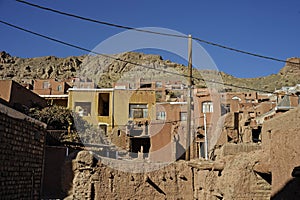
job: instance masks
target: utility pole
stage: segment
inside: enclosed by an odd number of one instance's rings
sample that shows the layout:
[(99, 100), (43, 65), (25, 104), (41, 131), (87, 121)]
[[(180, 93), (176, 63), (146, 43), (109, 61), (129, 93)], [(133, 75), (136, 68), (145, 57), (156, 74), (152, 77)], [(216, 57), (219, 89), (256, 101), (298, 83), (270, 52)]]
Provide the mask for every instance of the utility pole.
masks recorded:
[(186, 160), (190, 160), (191, 146), (191, 113), (192, 91), (191, 93), (192, 87), (192, 37), (190, 34), (188, 37), (188, 85), (187, 104), (187, 127), (186, 146), (186, 157), (185, 155)]
[(208, 144), (207, 131), (207, 127), (206, 123), (207, 125), (206, 114), (204, 111), (204, 128), (205, 134), (204, 138), (205, 140), (205, 160), (208, 160)]

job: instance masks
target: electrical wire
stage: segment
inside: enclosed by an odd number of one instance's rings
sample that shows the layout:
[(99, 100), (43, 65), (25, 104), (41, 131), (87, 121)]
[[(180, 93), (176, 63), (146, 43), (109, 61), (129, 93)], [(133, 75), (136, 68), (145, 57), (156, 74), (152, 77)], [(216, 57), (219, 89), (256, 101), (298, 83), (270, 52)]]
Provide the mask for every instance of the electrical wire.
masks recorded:
[[(147, 33), (160, 35), (165, 36), (183, 38), (188, 38), (188, 36), (186, 35), (182, 35), (165, 33), (161, 32), (153, 31), (142, 29), (132, 27), (103, 21), (93, 19), (73, 14), (46, 7), (35, 4), (22, 0), (16, 0), (17, 2), (25, 4), (29, 6), (52, 12), (71, 17), (86, 21), (87, 21), (103, 25), (124, 29)], [(192, 37), (193, 40), (213, 46), (221, 48), (239, 53), (264, 59), (278, 62), (287, 63), (298, 65), (300, 66), (300, 63), (297, 63), (276, 58), (262, 55), (234, 48), (223, 45), (205, 40), (196, 37)]]
[[(181, 76), (187, 78), (189, 78), (189, 76), (184, 74), (180, 74), (178, 73), (152, 67), (136, 63), (131, 61), (125, 60), (108, 55), (99, 53), (89, 49), (76, 45), (60, 40), (29, 30), (12, 24), (4, 21), (0, 19), (0, 23), (4, 24), (10, 27), (35, 35), (45, 39), (71, 47), (87, 52), (102, 56), (108, 58), (137, 66), (167, 73), (174, 75)], [(256, 89), (244, 86), (240, 86), (226, 83), (212, 80), (208, 80), (201, 78), (192, 76), (192, 79), (196, 80), (201, 81), (222, 85), (238, 88), (248, 90), (265, 93), (273, 93), (273, 91), (261, 90)]]
[(135, 30), (135, 31), (147, 33), (161, 35), (173, 37), (184, 38), (188, 38), (188, 36), (182, 35), (165, 33), (147, 30), (121, 25), (108, 22), (97, 20), (69, 13), (57, 10), (51, 8), (45, 7), (35, 4), (21, 0), (15, 0), (18, 2), (23, 3), (30, 6), (38, 8), (44, 10), (56, 13), (67, 16), (75, 18), (82, 20), (91, 22), (103, 25), (105, 25), (118, 28), (130, 30)]

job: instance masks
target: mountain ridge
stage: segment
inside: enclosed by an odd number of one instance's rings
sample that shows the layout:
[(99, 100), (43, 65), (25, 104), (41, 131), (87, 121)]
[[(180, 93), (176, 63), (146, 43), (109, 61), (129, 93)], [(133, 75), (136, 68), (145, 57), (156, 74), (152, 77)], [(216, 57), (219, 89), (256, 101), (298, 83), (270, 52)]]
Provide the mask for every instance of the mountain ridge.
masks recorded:
[[(187, 67), (181, 64), (175, 63), (169, 60), (163, 60), (160, 55), (148, 54), (133, 52), (129, 52), (118, 54), (108, 56), (110, 57), (96, 56), (92, 57), (87, 55), (77, 56), (71, 56), (64, 58), (60, 58), (53, 56), (48, 56), (32, 58), (26, 58), (14, 57), (4, 51), (0, 52), (0, 79), (11, 79), (21, 83), (25, 80), (57, 78), (58, 79), (66, 79), (79, 76), (79, 72), (90, 78), (97, 77), (102, 80), (95, 83), (100, 87), (110, 87), (124, 75), (129, 73), (135, 68), (135, 73), (139, 73), (142, 78), (146, 72), (155, 76), (166, 76), (165, 69), (172, 69), (172, 73), (177, 72), (187, 77)], [(244, 88), (252, 88), (259, 91), (273, 91), (284, 86), (292, 86), (300, 82), (300, 58), (288, 58), (284, 67), (276, 74), (254, 78), (238, 78), (222, 72), (207, 70), (193, 70), (194, 80), (196, 87), (206, 87), (202, 77), (206, 77), (206, 80), (213, 79), (216, 75), (220, 76), (225, 84), (224, 89), (235, 91), (248, 90)], [(101, 69), (83, 68), (89, 65), (93, 66), (101, 64)], [(146, 66), (150, 66), (149, 68), (156, 68), (154, 72), (149, 69), (142, 69)], [(299, 65), (289, 63), (291, 62), (299, 63)], [(118, 59), (112, 59), (113, 56)], [(135, 63), (141, 66), (133, 65)], [(233, 87), (229, 85), (239, 86)]]

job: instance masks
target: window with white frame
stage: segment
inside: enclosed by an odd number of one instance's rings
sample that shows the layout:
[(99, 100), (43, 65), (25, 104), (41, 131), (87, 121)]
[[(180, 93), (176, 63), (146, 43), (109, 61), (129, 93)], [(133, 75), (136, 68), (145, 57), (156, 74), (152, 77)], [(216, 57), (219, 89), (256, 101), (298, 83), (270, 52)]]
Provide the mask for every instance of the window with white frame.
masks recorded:
[(162, 111), (158, 112), (157, 113), (157, 117), (156, 115), (157, 119), (158, 120), (165, 120), (166, 118), (166, 112)]
[(43, 84), (43, 89), (47, 89), (50, 88), (50, 83), (48, 81), (44, 81)]
[(60, 85), (57, 86), (57, 91), (62, 91), (62, 86)]
[(129, 107), (129, 117), (132, 118), (147, 118), (148, 116), (148, 109), (147, 104), (130, 104)]
[(187, 112), (180, 112), (180, 121), (187, 121)]
[(202, 105), (202, 112), (205, 113), (212, 113), (213, 111), (213, 102), (211, 101), (206, 101), (208, 102), (203, 102)]

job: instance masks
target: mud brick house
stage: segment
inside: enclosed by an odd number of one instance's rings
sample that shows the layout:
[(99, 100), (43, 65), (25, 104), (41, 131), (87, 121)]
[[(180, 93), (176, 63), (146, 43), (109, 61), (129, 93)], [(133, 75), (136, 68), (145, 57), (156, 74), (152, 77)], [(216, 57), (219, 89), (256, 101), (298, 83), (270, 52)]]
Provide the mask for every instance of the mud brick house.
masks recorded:
[(35, 79), (33, 83), (33, 92), (40, 95), (59, 95), (66, 94), (68, 89), (71, 87), (66, 81), (59, 80), (55, 79)]
[(68, 89), (73, 87), (76, 88), (96, 88), (96, 86), (94, 82), (89, 80), (83, 80), (79, 78), (73, 78), (69, 79), (62, 80), (54, 79), (35, 79), (33, 82), (33, 87), (32, 91), (47, 100), (48, 104), (51, 105), (57, 105), (67, 107), (68, 105)]
[(131, 157), (137, 157), (137, 153), (143, 149), (143, 153), (148, 153), (151, 145), (150, 138), (151, 127), (149, 125), (151, 121), (155, 118), (155, 92), (151, 90), (128, 90), (109, 88), (96, 89), (78, 88), (71, 88), (69, 91), (69, 100), (68, 104), (69, 108), (81, 116), (91, 124), (103, 130), (107, 137), (111, 139), (112, 143), (119, 147), (120, 150), (124, 149), (133, 153)]
[[(194, 149), (195, 153), (194, 156), (201, 155), (203, 151), (204, 133), (204, 121), (206, 121), (206, 126), (208, 141), (208, 150), (212, 150), (216, 146), (222, 145), (228, 142), (241, 143), (256, 143), (261, 141), (261, 134), (262, 123), (260, 119), (264, 119), (266, 114), (267, 116), (274, 111), (277, 105), (276, 100), (277, 99), (275, 94), (260, 94), (256, 92), (224, 92), (220, 93), (216, 91), (205, 88), (194, 89), (194, 110), (193, 114), (194, 118), (194, 127), (196, 134), (196, 143)], [(206, 120), (204, 120), (204, 112), (206, 116)]]
[[(257, 124), (262, 125), (266, 119), (267, 120), (268, 120), (273, 118), (285, 112), (295, 108), (300, 104), (300, 85), (298, 84), (292, 87), (283, 87), (279, 90), (275, 90), (271, 102), (276, 105), (271, 107), (273, 108), (268, 112), (260, 113), (259, 114), (255, 119), (257, 123)], [(260, 104), (267, 103), (265, 102), (264, 102)]]
[(19, 111), (27, 113), (29, 109), (33, 107), (37, 107), (42, 108), (47, 106), (47, 101), (41, 97), (32, 92), (16, 82), (12, 80), (0, 80), (0, 98), (7, 102), (8, 105), (13, 108)]
[(97, 127), (104, 129), (106, 133), (111, 132), (113, 128), (118, 127), (125, 126), (129, 121), (133, 121), (135, 124), (144, 123), (151, 120), (154, 116), (155, 100), (155, 95), (154, 91), (136, 90), (122, 90), (110, 88), (95, 89), (79, 88), (69, 88), (69, 98), (68, 107), (75, 112), (76, 112), (91, 124)]
[[(124, 149), (134, 152), (133, 156), (137, 156), (137, 153), (141, 151), (141, 145), (143, 146), (143, 152), (148, 154), (145, 156), (153, 161), (173, 161), (183, 155), (185, 150), (186, 120), (187, 116), (186, 95), (187, 88), (183, 80), (175, 80), (168, 78), (164, 80), (154, 80), (145, 78), (141, 78), (131, 82), (119, 82), (114, 85), (115, 89), (132, 90), (141, 90), (145, 91), (147, 95), (153, 92), (155, 93), (155, 102), (153, 102), (155, 109), (150, 121), (140, 120), (137, 118), (131, 118), (125, 129), (119, 126), (118, 132), (114, 131), (113, 134), (113, 142)], [(134, 141), (137, 140), (144, 140), (144, 143), (140, 145)]]
[(97, 127), (103, 128), (106, 132), (111, 131), (114, 126), (114, 120), (113, 122), (114, 115), (113, 106), (114, 96), (113, 89), (98, 89), (76, 88), (69, 88), (68, 108), (77, 113), (84, 119), (89, 123)]
[(187, 103), (185, 102), (162, 102), (156, 104), (156, 119), (151, 122), (150, 126), (151, 130), (150, 134), (151, 138), (150, 158), (152, 161), (171, 162), (184, 157), (186, 146), (186, 137)]
[(194, 111), (192, 115), (194, 120), (195, 140), (195, 144), (193, 148), (193, 157), (195, 158), (200, 157), (204, 157), (205, 130), (207, 134), (206, 134), (208, 142), (208, 149), (211, 149), (214, 145), (214, 136), (219, 137), (216, 130), (218, 122), (222, 114), (221, 96), (217, 91), (206, 89), (208, 88), (196, 88), (193, 93)]
[(179, 80), (149, 80), (145, 78), (140, 78), (142, 79), (137, 79), (136, 81), (130, 82), (124, 82), (116, 83), (114, 84), (114, 88), (118, 89), (145, 90), (150, 90), (155, 91), (156, 101), (159, 102), (163, 102), (178, 101), (183, 102), (181, 101), (186, 101), (186, 92), (187, 87), (185, 83), (183, 81)]
[(33, 89), (32, 91), (40, 96), (45, 99), (46, 99), (49, 105), (58, 105), (62, 106), (67, 107), (67, 103), (68, 99), (67, 90), (72, 86), (66, 81), (59, 80), (55, 79), (35, 79), (33, 82)]
[(97, 86), (94, 81), (86, 78), (87, 79), (84, 79), (76, 77), (74, 78), (68, 79), (67, 82), (72, 88), (97, 88)]
[(289, 110), (296, 107), (300, 104), (300, 84), (298, 84), (292, 87), (282, 87), (281, 89), (277, 90), (274, 92), (277, 96), (277, 102), (278, 104), (275, 109), (276, 109), (277, 112)]

